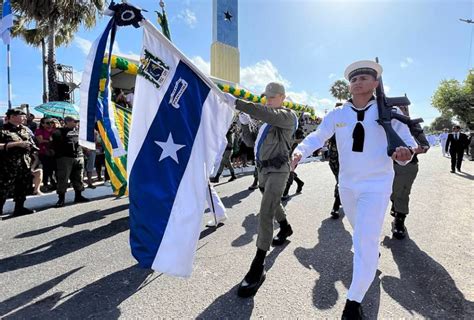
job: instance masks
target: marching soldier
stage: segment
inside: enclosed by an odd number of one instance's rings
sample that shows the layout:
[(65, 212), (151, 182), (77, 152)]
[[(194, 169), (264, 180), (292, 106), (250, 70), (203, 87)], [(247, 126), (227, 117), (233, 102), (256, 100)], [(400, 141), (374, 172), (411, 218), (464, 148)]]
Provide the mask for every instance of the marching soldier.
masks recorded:
[[(285, 211), (280, 201), (290, 173), (289, 157), (294, 134), (298, 126), (298, 119), (295, 113), (289, 109), (282, 107), (285, 96), (285, 90), (283, 84), (273, 82), (266, 85), (265, 94), (267, 99), (266, 106), (243, 101), (228, 95), (230, 102), (235, 104), (237, 110), (247, 113), (253, 118), (264, 122), (259, 131), (255, 145), (255, 154), (257, 163), (259, 188), (263, 194), (260, 210), (257, 244), (257, 252), (249, 271), (240, 284), (237, 294), (242, 297), (249, 297), (255, 294), (265, 279), (264, 263), (266, 254), (271, 245), (276, 246), (283, 245), (288, 237), (292, 235), (293, 231), (286, 218)], [(273, 238), (273, 228), (274, 218), (279, 223), (280, 229), (277, 235)]]
[(15, 203), (15, 207), (13, 215), (15, 216), (33, 213), (34, 211), (24, 207), (24, 203), (26, 199), (26, 195), (32, 191), (32, 185), (31, 158), (30, 154), (32, 149), (37, 148), (31, 136), (28, 128), (22, 124), (25, 120), (26, 114), (20, 109), (11, 109), (6, 112), (6, 120), (8, 121), (0, 131), (0, 160), (1, 164), (0, 169), (0, 214), (3, 214), (3, 207), (8, 197), (12, 196)]
[[(414, 128), (410, 127), (410, 132), (420, 146), (414, 150), (415, 153), (412, 160), (404, 166), (403, 166), (394, 161), (394, 168), (395, 174), (391, 198), (392, 205), (391, 214), (394, 218), (392, 225), (392, 233), (395, 238), (400, 240), (404, 238), (406, 234), (405, 219), (409, 211), (409, 197), (411, 189), (418, 172), (418, 161), (417, 154), (426, 153), (430, 147), (430, 145), (424, 134), (420, 124), (417, 124)], [(409, 116), (408, 106), (399, 106), (400, 110), (406, 115)]]
[[(377, 104), (373, 93), (379, 84), (378, 79), (382, 72), (382, 67), (377, 63), (370, 61), (358, 61), (346, 67), (345, 76), (349, 83), (352, 99), (346, 102), (341, 108), (337, 108), (328, 113), (316, 131), (307, 136), (303, 142), (293, 151), (292, 167), (296, 166), (300, 160), (312, 154), (314, 150), (321, 148), (330, 137), (335, 134), (339, 157), (340, 168), (338, 177), (340, 198), (346, 215), (353, 229), (353, 243), (354, 251), (352, 280), (341, 319), (363, 319), (361, 303), (376, 273), (379, 257), (379, 239), (381, 232), (385, 213), (390, 197), (394, 176), (392, 159), (403, 165), (411, 160), (412, 154), (408, 147), (398, 147), (390, 159), (386, 152), (388, 143), (383, 129), (376, 121), (379, 117)], [(406, 125), (394, 120), (391, 125), (404, 142), (412, 148), (417, 146)]]

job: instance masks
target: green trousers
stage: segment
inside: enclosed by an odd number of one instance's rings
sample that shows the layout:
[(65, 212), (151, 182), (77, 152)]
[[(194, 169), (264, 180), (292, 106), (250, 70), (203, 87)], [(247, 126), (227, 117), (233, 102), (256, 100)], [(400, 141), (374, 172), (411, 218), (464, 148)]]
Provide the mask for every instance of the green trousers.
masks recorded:
[(84, 161), (83, 157), (76, 158), (66, 157), (62, 157), (57, 159), (57, 193), (62, 194), (66, 193), (69, 179), (71, 180), (71, 183), (75, 191), (83, 191), (84, 189), (83, 183)]
[(410, 163), (405, 166), (402, 166), (395, 163), (394, 166), (395, 175), (393, 185), (391, 198), (393, 211), (404, 214), (409, 214), (409, 198), (411, 191), (411, 189), (418, 172), (418, 163)]
[(263, 174), (259, 172), (258, 178), (259, 182), (259, 187), (263, 194), (260, 208), (258, 233), (257, 242), (257, 247), (262, 250), (269, 251), (273, 237), (273, 224), (275, 219), (279, 222), (286, 219), (286, 214), (284, 208), (281, 203), (281, 199), (289, 176), (289, 172), (271, 172)]

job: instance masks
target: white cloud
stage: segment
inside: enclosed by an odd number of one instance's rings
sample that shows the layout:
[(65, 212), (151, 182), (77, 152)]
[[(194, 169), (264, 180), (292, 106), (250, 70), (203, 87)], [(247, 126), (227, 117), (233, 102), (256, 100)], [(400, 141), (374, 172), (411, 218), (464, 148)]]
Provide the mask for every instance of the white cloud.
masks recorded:
[(411, 57), (407, 57), (402, 61), (400, 63), (400, 67), (403, 68), (407, 68), (409, 65), (414, 63), (414, 61)]
[(92, 41), (86, 39), (78, 36), (77, 35), (74, 39), (74, 44), (86, 55), (88, 55), (91, 47), (92, 45)]
[(180, 20), (184, 21), (190, 28), (194, 28), (196, 26), (197, 22), (197, 18), (195, 13), (189, 9), (185, 9), (180, 12), (177, 17)]
[(285, 79), (279, 72), (275, 66), (268, 60), (262, 60), (251, 66), (241, 68), (240, 73), (241, 85), (246, 88), (256, 91), (256, 93), (262, 92), (268, 83), (274, 81), (280, 82), (287, 88), (289, 88), (291, 84), (289, 80)]
[(198, 69), (202, 71), (204, 74), (209, 75), (210, 75), (210, 62), (205, 61), (202, 57), (198, 56), (195, 56), (190, 59), (193, 63), (194, 65), (198, 67)]
[(384, 84), (384, 88), (385, 94), (389, 94), (391, 89), (391, 87), (387, 85)]
[[(287, 89), (291, 87), (290, 81), (284, 78), (273, 64), (267, 60), (257, 62), (253, 65), (247, 67), (241, 68), (241, 80), (240, 85), (256, 94), (263, 92), (265, 87), (269, 82), (276, 81), (283, 83)], [(306, 91), (295, 91), (287, 90), (287, 100), (301, 104), (308, 105), (314, 108), (318, 116), (323, 116), (326, 110), (331, 110), (335, 104), (335, 100), (327, 98), (321, 97), (314, 93), (310, 93)], [(199, 56), (195, 56), (190, 59), (202, 72), (208, 75), (210, 74), (210, 63)]]
[(328, 77), (330, 79), (334, 78), (336, 75), (334, 73), (330, 73)]

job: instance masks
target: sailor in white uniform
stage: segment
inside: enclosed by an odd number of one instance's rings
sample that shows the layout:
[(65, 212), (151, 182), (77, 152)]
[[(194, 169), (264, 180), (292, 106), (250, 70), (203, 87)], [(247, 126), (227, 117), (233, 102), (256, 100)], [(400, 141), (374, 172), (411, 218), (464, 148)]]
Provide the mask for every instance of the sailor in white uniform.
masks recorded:
[(449, 134), (449, 130), (445, 128), (441, 134), (439, 136), (442, 153), (445, 158), (448, 154), (445, 150), (446, 145), (448, 136)]
[[(399, 146), (390, 158), (387, 154), (387, 139), (383, 128), (376, 121), (378, 117), (377, 103), (373, 95), (374, 90), (378, 85), (377, 78), (382, 74), (382, 67), (377, 63), (370, 61), (359, 61), (347, 66), (345, 76), (350, 83), (350, 91), (353, 97), (341, 107), (335, 109), (328, 113), (316, 131), (307, 136), (298, 146), (292, 154), (292, 167), (324, 145), (325, 141), (335, 134), (339, 153), (340, 170), (339, 175), (339, 191), (342, 204), (346, 215), (353, 229), (353, 241), (354, 253), (352, 282), (347, 297), (346, 305), (341, 319), (360, 319), (362, 315), (362, 309), (360, 303), (373, 280), (377, 269), (379, 254), (379, 240), (386, 211), (391, 193), (394, 176), (393, 160), (403, 165), (410, 161), (413, 154), (409, 148)], [(392, 120), (393, 128), (405, 143), (412, 148), (416, 149), (417, 145), (406, 125), (396, 120)]]

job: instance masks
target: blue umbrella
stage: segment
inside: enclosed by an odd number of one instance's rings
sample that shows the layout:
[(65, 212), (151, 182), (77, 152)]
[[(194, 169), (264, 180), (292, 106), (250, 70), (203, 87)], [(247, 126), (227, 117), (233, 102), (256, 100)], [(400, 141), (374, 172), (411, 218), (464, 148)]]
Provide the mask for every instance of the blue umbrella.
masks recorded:
[(45, 115), (54, 117), (63, 118), (67, 116), (71, 116), (78, 117), (79, 115), (79, 108), (75, 105), (71, 103), (67, 102), (58, 101), (56, 102), (48, 102), (40, 105), (34, 108), (35, 110), (40, 112)]

